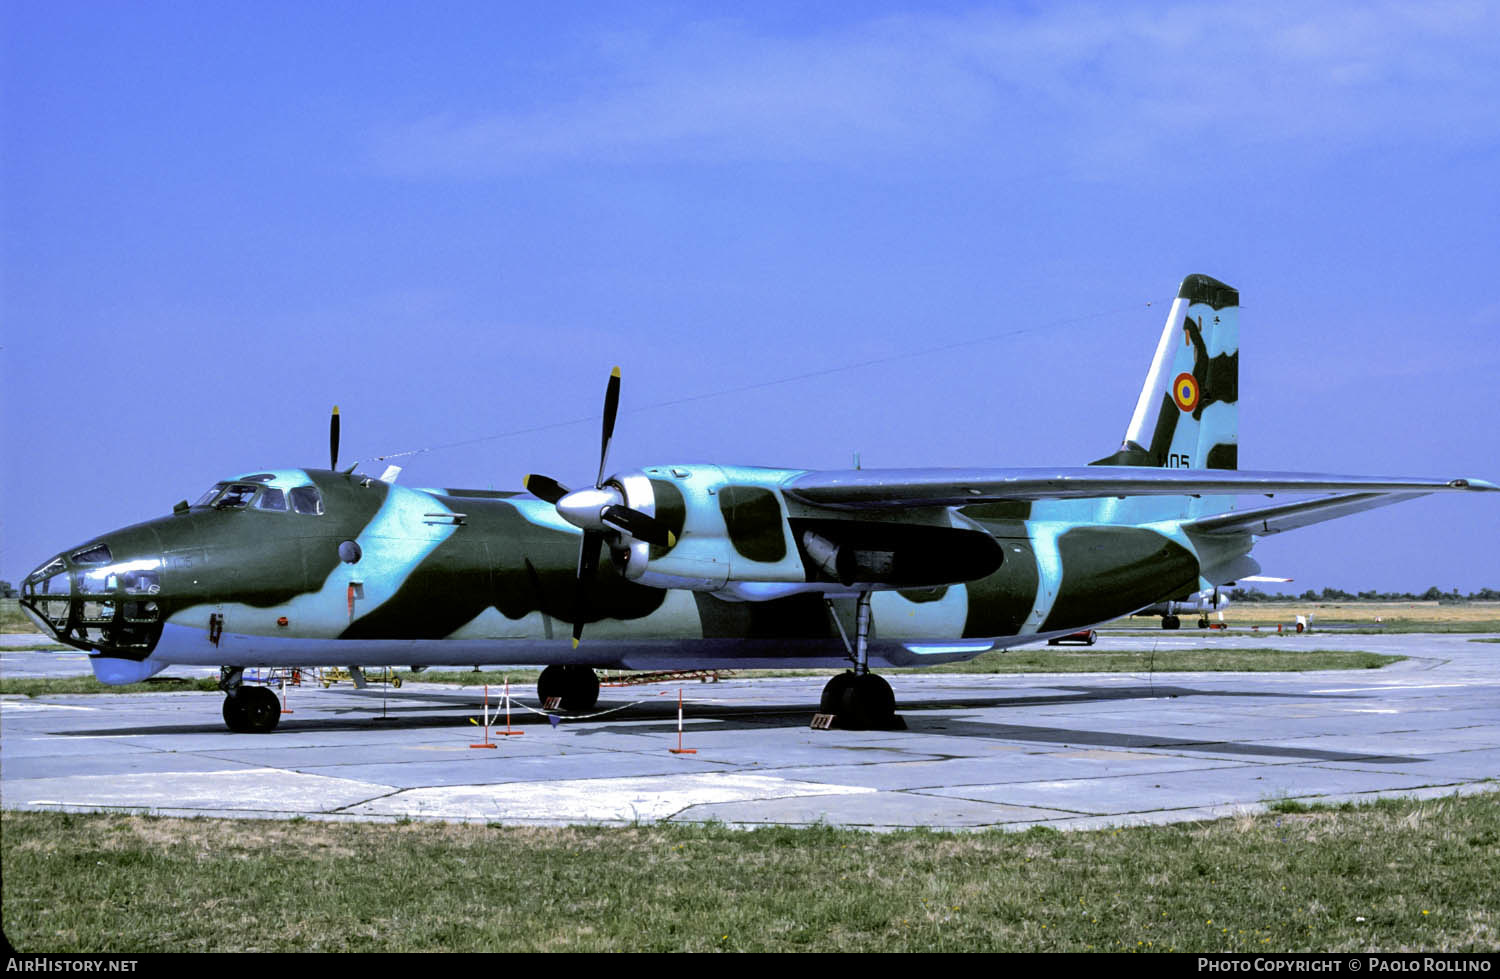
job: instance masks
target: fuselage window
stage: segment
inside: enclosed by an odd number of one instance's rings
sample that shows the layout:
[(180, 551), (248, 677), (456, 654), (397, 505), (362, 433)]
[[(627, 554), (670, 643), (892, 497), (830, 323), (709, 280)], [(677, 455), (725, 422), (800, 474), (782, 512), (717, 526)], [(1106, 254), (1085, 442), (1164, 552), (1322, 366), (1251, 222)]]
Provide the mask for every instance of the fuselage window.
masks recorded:
[(273, 487), (266, 487), (255, 504), (255, 509), (279, 511), (285, 511), (289, 508), (283, 490)]
[(290, 492), (290, 498), (293, 509), (298, 513), (305, 514), (323, 514), (323, 506), (320, 493), (315, 486), (304, 486), (293, 488)]

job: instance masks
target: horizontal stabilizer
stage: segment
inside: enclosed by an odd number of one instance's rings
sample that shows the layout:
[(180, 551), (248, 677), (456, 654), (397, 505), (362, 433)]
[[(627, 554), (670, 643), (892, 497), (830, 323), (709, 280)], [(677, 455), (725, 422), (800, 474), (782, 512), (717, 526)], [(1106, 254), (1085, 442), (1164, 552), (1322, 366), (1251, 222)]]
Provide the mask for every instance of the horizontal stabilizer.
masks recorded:
[(1500, 486), (1478, 479), (1436, 479), (1413, 477), (1355, 476), (1233, 470), (1162, 469), (1145, 467), (1081, 467), (1052, 469), (873, 469), (806, 472), (788, 479), (782, 487), (786, 497), (813, 506), (852, 510), (960, 506), (974, 503), (1144, 496), (1185, 496), (1296, 493), (1385, 493), (1412, 494), (1464, 490), (1500, 490)]
[[(1278, 533), (1425, 496), (1425, 493), (1352, 493), (1325, 498), (1240, 511), (1183, 523), (1183, 529), (1191, 534), (1211, 536), (1247, 533), (1262, 536)], [(1279, 581), (1289, 579), (1265, 579)]]

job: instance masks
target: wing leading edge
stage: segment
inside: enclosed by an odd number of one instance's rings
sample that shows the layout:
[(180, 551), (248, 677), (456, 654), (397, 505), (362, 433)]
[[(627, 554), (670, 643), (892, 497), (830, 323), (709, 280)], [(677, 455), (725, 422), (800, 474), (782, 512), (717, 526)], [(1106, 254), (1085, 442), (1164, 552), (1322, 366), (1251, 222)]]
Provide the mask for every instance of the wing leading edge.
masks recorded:
[[(1167, 469), (1144, 467), (1080, 467), (1051, 469), (960, 469), (838, 470), (806, 472), (788, 479), (781, 487), (787, 497), (809, 505), (834, 509), (859, 510), (959, 506), (975, 503), (1145, 496), (1268, 495), (1279, 493), (1350, 493), (1338, 501), (1348, 514), (1429, 493), (1452, 491), (1498, 491), (1500, 486), (1484, 480), (1464, 478), (1444, 479), (1413, 477), (1358, 476), (1233, 470)], [(1367, 497), (1393, 495), (1398, 496), (1373, 503)], [(1250, 516), (1244, 511), (1235, 518)], [(1317, 518), (1329, 519), (1342, 513)]]

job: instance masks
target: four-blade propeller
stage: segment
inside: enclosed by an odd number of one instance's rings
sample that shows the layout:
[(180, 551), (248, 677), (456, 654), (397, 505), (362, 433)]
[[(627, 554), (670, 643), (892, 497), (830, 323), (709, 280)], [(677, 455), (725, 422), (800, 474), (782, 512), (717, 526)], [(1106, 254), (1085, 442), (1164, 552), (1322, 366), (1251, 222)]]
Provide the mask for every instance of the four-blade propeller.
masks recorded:
[(540, 499), (553, 504), (564, 519), (583, 530), (575, 588), (575, 622), (573, 628), (573, 644), (576, 649), (581, 637), (587, 588), (593, 581), (603, 543), (609, 534), (666, 547), (674, 546), (676, 538), (666, 525), (644, 512), (630, 508), (622, 490), (605, 482), (608, 455), (618, 409), (621, 380), (620, 367), (612, 369), (605, 398), (600, 458), (597, 477), (594, 486), (571, 490), (550, 477), (534, 474), (527, 475), (523, 481), (525, 488)]

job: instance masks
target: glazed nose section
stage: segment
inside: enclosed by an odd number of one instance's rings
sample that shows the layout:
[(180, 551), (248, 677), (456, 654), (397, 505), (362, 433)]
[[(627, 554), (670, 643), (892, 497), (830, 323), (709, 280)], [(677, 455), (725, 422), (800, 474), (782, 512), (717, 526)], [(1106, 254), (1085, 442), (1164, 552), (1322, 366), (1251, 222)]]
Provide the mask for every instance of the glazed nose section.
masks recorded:
[(21, 608), (39, 627), (57, 636), (61, 627), (67, 623), (70, 613), (70, 604), (74, 590), (71, 570), (62, 557), (58, 556), (36, 568), (23, 579), (19, 603)]
[(161, 633), (162, 611), (157, 600), (161, 589), (162, 560), (159, 554), (121, 553), (106, 540), (72, 552), (66, 552), (41, 565), (23, 580), (20, 606), (40, 626), (65, 643), (107, 655), (128, 658), (145, 658), (154, 646)]

